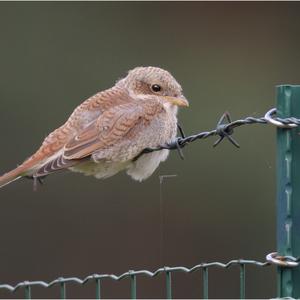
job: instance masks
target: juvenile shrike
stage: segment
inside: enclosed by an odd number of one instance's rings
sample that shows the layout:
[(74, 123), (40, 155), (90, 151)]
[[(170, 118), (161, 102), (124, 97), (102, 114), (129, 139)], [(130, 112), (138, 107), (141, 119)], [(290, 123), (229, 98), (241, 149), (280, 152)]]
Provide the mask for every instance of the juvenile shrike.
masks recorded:
[(188, 106), (188, 102), (182, 94), (182, 88), (168, 71), (155, 67), (138, 67), (128, 72), (127, 76), (119, 81), (111, 88), (96, 94), (85, 101), (76, 108), (64, 125), (50, 133), (36, 152), (15, 169), (0, 177), (0, 187), (22, 177), (40, 178), (56, 171), (67, 169), (89, 175), (93, 175), (98, 178), (107, 178), (124, 169), (135, 180), (141, 181), (149, 177), (162, 161), (166, 160), (169, 150), (163, 150), (142, 155), (135, 160), (143, 149), (157, 147), (174, 141), (177, 130), (177, 112), (178, 106)]

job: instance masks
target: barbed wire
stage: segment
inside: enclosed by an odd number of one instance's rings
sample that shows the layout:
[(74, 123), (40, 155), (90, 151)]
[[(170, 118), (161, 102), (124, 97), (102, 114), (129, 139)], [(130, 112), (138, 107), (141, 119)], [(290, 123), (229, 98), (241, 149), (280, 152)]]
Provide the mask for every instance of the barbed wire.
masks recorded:
[(259, 124), (271, 124), (283, 128), (292, 128), (296, 127), (300, 125), (300, 119), (292, 117), (286, 118), (280, 118), (276, 117), (276, 108), (272, 108), (262, 117), (257, 118), (251, 117), (247, 117), (243, 119), (232, 121), (229, 113), (225, 112), (221, 117), (217, 124), (216, 128), (210, 131), (206, 131), (195, 134), (186, 137), (181, 127), (179, 125), (178, 128), (181, 136), (176, 138), (175, 141), (169, 144), (160, 146), (156, 148), (147, 148), (142, 151), (134, 160), (138, 159), (141, 155), (152, 152), (159, 151), (164, 149), (173, 150), (177, 150), (182, 160), (184, 157), (181, 149), (187, 145), (197, 140), (204, 139), (213, 136), (219, 136), (218, 140), (212, 145), (215, 147), (218, 145), (225, 139), (232, 143), (235, 147), (239, 148), (240, 147), (236, 140), (232, 136), (236, 128), (244, 125)]
[(173, 267), (162, 267), (153, 272), (146, 270), (136, 270), (138, 271), (131, 270), (120, 275), (110, 274), (96, 274), (90, 275), (82, 279), (75, 277), (67, 277), (69, 278), (60, 277), (50, 282), (40, 281), (26, 281), (18, 283), (14, 286), (7, 284), (0, 284), (0, 289), (5, 289), (14, 292), (20, 288), (36, 286), (47, 288), (64, 283), (75, 283), (83, 285), (90, 281), (95, 280), (99, 280), (107, 278), (117, 281), (127, 278), (132, 278), (132, 276), (143, 275), (150, 277), (154, 277), (162, 273), (169, 273), (178, 272), (191, 273), (201, 269), (205, 269), (213, 267), (225, 268), (226, 269), (233, 266), (240, 265), (254, 265), (260, 267), (265, 267), (271, 265), (269, 261), (262, 262), (254, 260), (236, 259), (238, 260), (232, 260), (226, 263), (217, 262), (203, 263), (194, 266), (190, 268), (181, 266)]

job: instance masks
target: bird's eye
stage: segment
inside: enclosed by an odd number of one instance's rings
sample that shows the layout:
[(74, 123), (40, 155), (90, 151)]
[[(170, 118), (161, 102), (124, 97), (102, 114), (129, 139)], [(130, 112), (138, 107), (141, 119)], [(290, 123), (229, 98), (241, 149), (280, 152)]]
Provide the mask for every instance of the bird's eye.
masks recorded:
[(151, 88), (153, 92), (157, 92), (161, 91), (161, 86), (157, 84), (153, 84), (151, 87)]

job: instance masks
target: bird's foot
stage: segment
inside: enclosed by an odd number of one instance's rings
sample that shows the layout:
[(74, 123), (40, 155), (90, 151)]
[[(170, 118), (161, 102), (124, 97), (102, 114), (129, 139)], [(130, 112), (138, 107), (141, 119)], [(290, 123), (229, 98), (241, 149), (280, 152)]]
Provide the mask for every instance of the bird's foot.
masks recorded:
[(33, 176), (24, 176), (24, 178), (28, 179), (33, 180), (33, 190), (36, 191), (37, 191), (37, 188), (38, 184), (42, 185), (44, 184), (44, 180), (46, 176), (38, 176), (40, 177), (36, 176), (32, 175)]

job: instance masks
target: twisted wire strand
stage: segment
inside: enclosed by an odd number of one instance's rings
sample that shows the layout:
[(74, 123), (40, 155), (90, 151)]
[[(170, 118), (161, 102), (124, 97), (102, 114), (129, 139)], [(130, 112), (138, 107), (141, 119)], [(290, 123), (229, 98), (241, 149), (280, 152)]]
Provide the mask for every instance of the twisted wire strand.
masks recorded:
[(182, 156), (180, 150), (190, 143), (191, 143), (197, 140), (205, 139), (212, 136), (219, 136), (219, 139), (215, 142), (214, 146), (216, 146), (225, 138), (229, 140), (234, 146), (239, 147), (239, 144), (234, 140), (232, 136), (236, 128), (244, 125), (259, 124), (270, 124), (274, 125), (278, 127), (288, 128), (292, 128), (296, 127), (300, 125), (300, 120), (294, 117), (284, 118), (280, 118), (276, 117), (276, 108), (272, 108), (266, 113), (264, 117), (254, 118), (256, 117), (246, 117), (245, 119), (241, 119), (233, 121), (231, 121), (230, 114), (227, 112), (224, 113), (217, 124), (216, 128), (210, 131), (206, 131), (195, 134), (188, 136), (177, 137), (174, 142), (154, 148), (147, 148), (142, 151), (136, 158), (137, 159), (142, 155), (148, 153), (165, 149), (172, 150), (177, 149), (180, 153), (181, 158)]
[(216, 262), (206, 263), (202, 263), (194, 266), (190, 268), (181, 266), (173, 267), (164, 267), (160, 268), (153, 272), (146, 270), (139, 270), (135, 271), (131, 270), (120, 275), (110, 274), (93, 274), (81, 279), (77, 277), (67, 277), (69, 278), (60, 277), (50, 282), (40, 281), (26, 281), (18, 283), (14, 286), (7, 284), (0, 284), (0, 289), (5, 289), (14, 292), (21, 288), (31, 286), (29, 287), (38, 286), (47, 288), (64, 283), (75, 283), (83, 285), (90, 281), (107, 278), (112, 280), (119, 281), (125, 278), (129, 278), (132, 276), (144, 275), (150, 277), (155, 277), (162, 273), (174, 272), (178, 272), (191, 273), (204, 268), (218, 267), (227, 269), (228, 268), (237, 265), (254, 265), (260, 267), (265, 267), (271, 265), (268, 261), (262, 262), (254, 260), (236, 259), (238, 260), (232, 260), (226, 263)]

